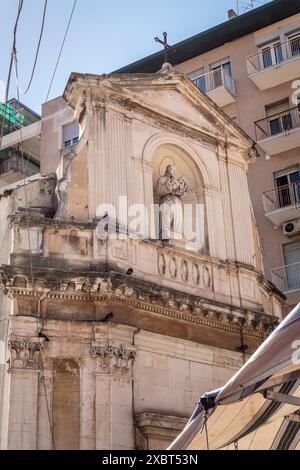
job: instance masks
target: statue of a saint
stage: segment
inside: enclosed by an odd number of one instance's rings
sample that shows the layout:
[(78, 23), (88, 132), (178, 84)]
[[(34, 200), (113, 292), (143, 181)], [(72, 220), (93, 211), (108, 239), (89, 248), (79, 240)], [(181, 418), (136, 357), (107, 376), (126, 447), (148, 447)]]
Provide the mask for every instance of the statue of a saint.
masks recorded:
[(176, 178), (176, 173), (177, 171), (175, 165), (168, 165), (164, 176), (160, 177), (157, 183), (157, 193), (160, 197), (159, 203), (160, 207), (160, 236), (162, 240), (170, 240), (172, 231), (175, 239), (182, 239), (183, 235), (183, 215), (182, 198), (187, 192), (189, 188), (187, 180), (184, 177)]

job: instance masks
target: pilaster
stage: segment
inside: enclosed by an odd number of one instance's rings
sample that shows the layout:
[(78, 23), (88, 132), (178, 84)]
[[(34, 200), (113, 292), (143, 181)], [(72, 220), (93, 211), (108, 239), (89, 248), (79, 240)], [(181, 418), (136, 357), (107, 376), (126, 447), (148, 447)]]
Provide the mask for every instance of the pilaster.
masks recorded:
[(132, 333), (134, 329), (121, 327), (121, 338), (116, 328), (108, 326), (99, 327), (95, 335), (96, 337), (91, 346), (91, 354), (96, 362), (95, 366), (96, 388), (96, 449), (101, 450), (129, 450), (134, 449), (133, 404), (133, 364), (137, 354), (136, 349), (132, 344)]
[(39, 370), (40, 366), (39, 355), (43, 348), (43, 342), (36, 338), (24, 338), (11, 336), (7, 344), (10, 352), (10, 370), (9, 368), (10, 380), (9, 409), (8, 418), (8, 433), (7, 446), (8, 450), (36, 450), (37, 446), (37, 422), (38, 396)]

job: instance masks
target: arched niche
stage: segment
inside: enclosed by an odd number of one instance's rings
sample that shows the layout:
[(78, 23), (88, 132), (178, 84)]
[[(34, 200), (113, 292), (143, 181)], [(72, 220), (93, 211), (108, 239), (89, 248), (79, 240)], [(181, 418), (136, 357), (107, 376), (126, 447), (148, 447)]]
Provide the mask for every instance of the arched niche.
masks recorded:
[(198, 164), (188, 151), (187, 151), (176, 143), (167, 143), (161, 143), (154, 149), (151, 163), (153, 170), (153, 199), (155, 204), (159, 204), (160, 197), (157, 193), (157, 184), (160, 177), (165, 175), (168, 165), (174, 165), (177, 171), (176, 176), (177, 178), (182, 177), (186, 178), (189, 186), (189, 189), (182, 199), (184, 211), (187, 204), (191, 206), (193, 215), (193, 231), (196, 231), (196, 206), (201, 204), (204, 209), (204, 246), (200, 251), (205, 254), (209, 253), (207, 226), (206, 220), (205, 181)]

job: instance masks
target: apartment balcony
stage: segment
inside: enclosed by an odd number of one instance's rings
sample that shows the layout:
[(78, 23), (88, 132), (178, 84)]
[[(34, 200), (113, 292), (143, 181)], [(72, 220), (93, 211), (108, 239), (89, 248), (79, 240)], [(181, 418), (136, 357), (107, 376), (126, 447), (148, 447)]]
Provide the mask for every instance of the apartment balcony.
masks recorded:
[(300, 146), (300, 107), (297, 106), (288, 110), (268, 117), (255, 122), (256, 134), (256, 139), (258, 143), (267, 154), (271, 156), (277, 154), (279, 154)]
[(32, 124), (28, 125), (22, 129), (22, 133), (18, 129), (4, 136), (2, 140), (1, 147), (1, 151), (9, 148), (13, 148), (20, 144), (22, 139), (23, 143), (23, 148), (24, 152), (28, 154), (33, 158), (38, 161), (40, 160), (41, 146), (40, 138), (41, 126), (41, 121), (37, 121)]
[(247, 58), (248, 76), (258, 88), (263, 91), (279, 85), (286, 82), (297, 79), (299, 78), (300, 62), (300, 37), (266, 48), (262, 51), (250, 56)]
[(25, 154), (23, 161), (19, 155), (15, 154), (14, 155), (0, 163), (0, 185), (5, 184), (10, 184), (23, 178), (31, 176), (34, 174), (39, 172), (39, 166), (36, 164), (28, 160)]
[(300, 263), (296, 263), (291, 265), (285, 266), (272, 270), (272, 281), (275, 286), (282, 292), (286, 295), (287, 299), (287, 304), (290, 306), (300, 303)]
[(235, 83), (232, 77), (225, 71), (223, 67), (212, 71), (206, 74), (197, 76), (192, 79), (192, 81), (198, 88), (209, 96), (218, 106), (223, 107), (230, 104), (235, 102), (236, 100)]
[(292, 183), (288, 185), (268, 191), (263, 194), (263, 204), (266, 217), (276, 226), (280, 226), (293, 220), (300, 218), (300, 182), (296, 183)]

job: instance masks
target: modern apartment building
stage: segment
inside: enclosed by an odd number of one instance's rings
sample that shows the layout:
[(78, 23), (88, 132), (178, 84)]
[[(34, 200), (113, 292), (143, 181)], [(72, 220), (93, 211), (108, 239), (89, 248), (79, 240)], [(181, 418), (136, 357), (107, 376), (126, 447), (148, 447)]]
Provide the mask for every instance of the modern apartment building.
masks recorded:
[(0, 134), (3, 128), (3, 137), (0, 141), (0, 188), (16, 182), (24, 177), (31, 176), (39, 172), (40, 152), (40, 116), (16, 99), (11, 99), (6, 104), (0, 103)]
[[(240, 16), (230, 11), (226, 22), (175, 45), (169, 52), (169, 60), (179, 71), (187, 74), (194, 83), (216, 103), (252, 137), (257, 141), (261, 157), (249, 168), (249, 182), (253, 206), (260, 234), (266, 276), (282, 291), (286, 294), (288, 307), (300, 301), (300, 106), (300, 0), (276, 0)], [(117, 73), (157, 72), (161, 67), (163, 59), (163, 51), (120, 69)]]

